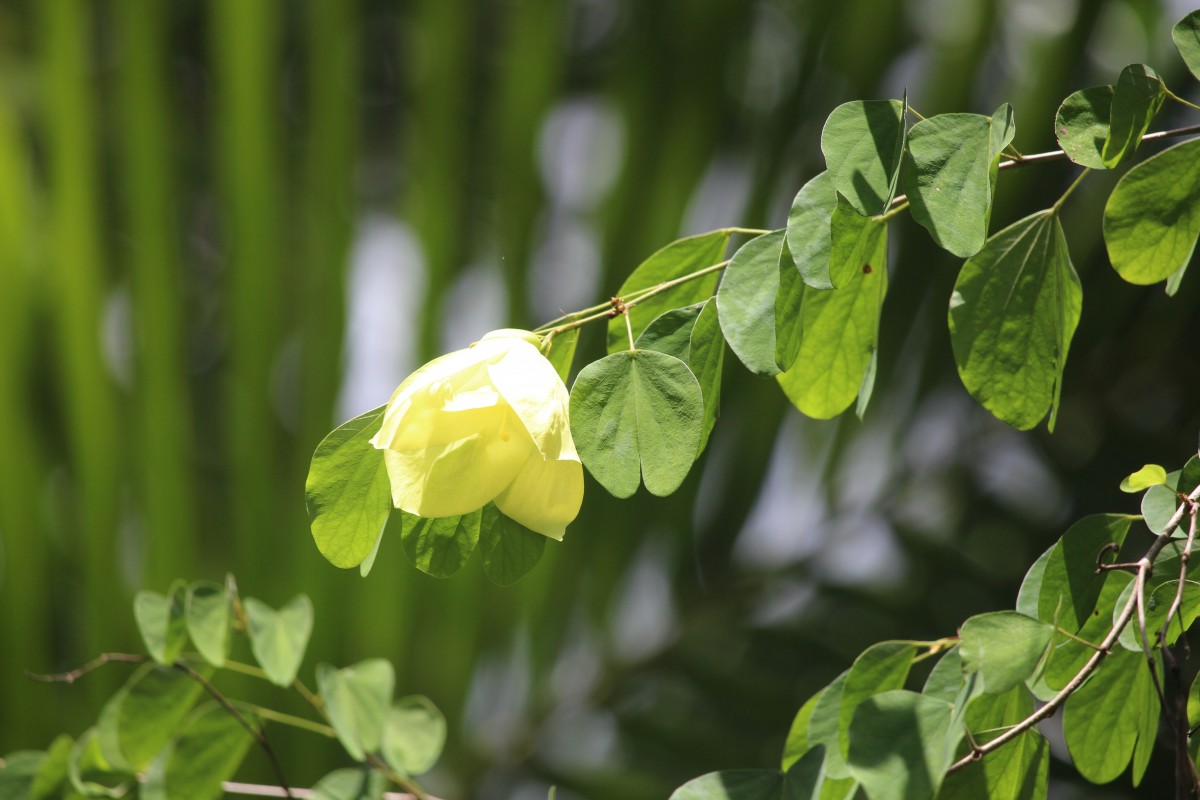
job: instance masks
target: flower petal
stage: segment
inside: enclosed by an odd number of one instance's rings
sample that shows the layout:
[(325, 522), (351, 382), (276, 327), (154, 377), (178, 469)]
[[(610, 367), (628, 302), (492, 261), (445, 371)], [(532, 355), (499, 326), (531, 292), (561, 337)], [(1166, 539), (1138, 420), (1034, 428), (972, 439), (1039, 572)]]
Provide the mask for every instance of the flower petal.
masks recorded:
[(412, 450), (385, 449), (384, 454), (394, 506), (424, 517), (454, 516), (477, 510), (493, 499), (512, 483), (531, 455), (537, 455), (537, 450), (510, 409), (499, 407), (485, 410), (440, 415), (444, 420), (489, 413), (494, 419), (481, 429), (478, 425), (467, 425), (472, 431), (464, 437)]
[(504, 514), (528, 528), (556, 540), (562, 540), (567, 525), (575, 519), (581, 507), (583, 496), (583, 481), (582, 466), (578, 458), (557, 460), (543, 460), (538, 452), (534, 451), (511, 484), (493, 500)]
[(520, 419), (531, 436), (543, 458), (553, 460), (561, 458), (577, 458), (568, 422), (569, 396), (563, 383), (552, 365), (535, 347), (520, 339), (509, 339), (509, 349), (498, 359), (485, 365), (494, 386)]

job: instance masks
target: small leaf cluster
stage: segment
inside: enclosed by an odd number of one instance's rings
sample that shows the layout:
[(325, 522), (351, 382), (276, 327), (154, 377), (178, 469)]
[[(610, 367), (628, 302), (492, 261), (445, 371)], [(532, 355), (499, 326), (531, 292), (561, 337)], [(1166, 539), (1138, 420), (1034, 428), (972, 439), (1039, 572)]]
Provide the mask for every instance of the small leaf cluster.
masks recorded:
[[(393, 700), (394, 672), (390, 661), (373, 658), (342, 669), (323, 663), (317, 665), (315, 693), (297, 678), (313, 627), (313, 607), (307, 596), (299, 595), (278, 610), (253, 597), (241, 598), (231, 575), (224, 584), (177, 581), (166, 595), (141, 591), (134, 601), (134, 615), (148, 655), (106, 654), (74, 672), (33, 678), (74, 683), (92, 669), (112, 662), (139, 664), (120, 689), (104, 705), (95, 724), (76, 739), (63, 734), (45, 751), (21, 751), (0, 759), (0, 800), (139, 796), (148, 800), (202, 800), (219, 798), (251, 749), (258, 746), (270, 763), (281, 787), (288, 788), (285, 771), (269, 743), (268, 726), (272, 723), (300, 728), (337, 741), (360, 767), (336, 770), (319, 783), (315, 793), (331, 800), (382, 798), (389, 782), (424, 797), (413, 777), (430, 770), (442, 752), (446, 733), (444, 716), (425, 696), (413, 695)], [(310, 704), (317, 719), (303, 718), (228, 698), (214, 684), (221, 671), (253, 676), (299, 694)], [(246, 637), (255, 664), (230, 659), (236, 633)]]
[[(1049, 744), (1035, 724), (1062, 706), (1065, 740), (1076, 768), (1089, 781), (1108, 784), (1129, 770), (1135, 787), (1144, 777), (1163, 720), (1177, 741), (1189, 741), (1186, 758), (1194, 765), (1200, 746), (1190, 734), (1200, 717), (1200, 682), (1182, 687), (1172, 646), (1200, 614), (1200, 564), (1188, 564), (1200, 501), (1200, 456), (1146, 489), (1142, 502), (1155, 508), (1155, 490), (1169, 491), (1175, 499), (1170, 522), (1159, 526), (1152, 518), (1121, 514), (1099, 514), (1079, 520), (1031, 566), (1012, 609), (967, 618), (955, 636), (931, 642), (887, 641), (868, 648), (843, 673), (801, 705), (788, 734), (778, 769), (717, 771), (690, 781), (672, 794), (672, 800), (837, 800), (865, 794), (871, 800), (967, 800), (974, 798), (1040, 800), (1048, 794)], [(1141, 521), (1154, 539), (1143, 558), (1121, 564), (1132, 527)], [(914, 683), (914, 666), (930, 657), (938, 659), (921, 683)], [(1186, 703), (1188, 712), (1181, 718), (1174, 710)], [(1146, 474), (1146, 467), (1126, 481)]]

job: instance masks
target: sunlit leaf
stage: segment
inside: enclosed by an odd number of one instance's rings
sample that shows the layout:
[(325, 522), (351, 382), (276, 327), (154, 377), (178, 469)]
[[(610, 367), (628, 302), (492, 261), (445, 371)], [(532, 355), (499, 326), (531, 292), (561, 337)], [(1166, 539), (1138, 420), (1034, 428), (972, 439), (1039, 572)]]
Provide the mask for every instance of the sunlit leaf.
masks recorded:
[(312, 629), (313, 615), (312, 603), (307, 596), (302, 594), (294, 598), (278, 612), (255, 598), (247, 598), (244, 603), (252, 652), (269, 679), (277, 685), (287, 687), (294, 681), (304, 656)]
[(1103, 85), (1077, 91), (1066, 98), (1058, 109), (1055, 122), (1055, 133), (1059, 144), (1070, 160), (1083, 166), (1095, 169), (1107, 169), (1103, 156), (1104, 145), (1109, 136), (1109, 124), (1114, 88), (1110, 85)]
[(826, 121), (821, 136), (821, 148), (834, 186), (861, 215), (877, 215), (887, 207), (895, 193), (906, 136), (904, 116), (906, 105), (903, 101), (887, 100), (883, 101), (850, 101), (835, 108)]
[(1153, 486), (1165, 483), (1167, 474), (1164, 468), (1156, 464), (1148, 464), (1123, 479), (1119, 487), (1122, 492), (1131, 493), (1136, 493)]
[(962, 733), (952, 725), (953, 706), (941, 700), (905, 690), (893, 690), (865, 699), (855, 713), (849, 730), (850, 742), (848, 762), (851, 771), (872, 800), (927, 800), (935, 796), (954, 753), (954, 747)]
[(134, 770), (142, 772), (169, 742), (176, 730), (203, 693), (202, 685), (179, 670), (154, 664), (146, 664), (139, 668), (110, 700), (102, 711), (97, 727), (98, 740), (108, 761), (115, 764), (127, 764)]
[(955, 702), (964, 681), (963, 663), (959, 647), (955, 646), (946, 651), (939, 659), (927, 678), (922, 690), (922, 694), (951, 703)]
[(1114, 88), (1110, 112), (1109, 133), (1102, 151), (1102, 159), (1107, 167), (1116, 166), (1134, 152), (1163, 103), (1165, 96), (1165, 87), (1156, 72), (1145, 64), (1132, 64), (1124, 68)]
[(396, 700), (389, 711), (385, 721), (381, 750), (384, 760), (397, 772), (404, 775), (419, 775), (429, 770), (440, 757), (446, 739), (446, 722), (444, 716), (428, 698), (420, 695), (413, 695)]
[(805, 284), (816, 289), (833, 288), (830, 271), (831, 235), (831, 218), (838, 203), (837, 193), (828, 172), (821, 172), (804, 184), (795, 197), (789, 212), (786, 234), (788, 250)]
[[(147, 772), (141, 795), (146, 800), (216, 800), (224, 795), (223, 782), (232, 778), (255, 740), (238, 719), (216, 702), (199, 707), (185, 723), (180, 737), (153, 762)], [(239, 708), (240, 716), (257, 730), (259, 722), (249, 709)]]
[(568, 381), (577, 347), (580, 329), (576, 328), (557, 335), (552, 338), (549, 351), (545, 355), (555, 369), (564, 384)]
[[(758, 237), (748, 242), (735, 253), (720, 284), (716, 297), (716, 305), (721, 329), (732, 350), (750, 371), (760, 375), (771, 376), (779, 373), (781, 356), (779, 343), (783, 341), (794, 342), (795, 334), (790, 329), (799, 325), (799, 308), (777, 309), (780, 296), (792, 298), (797, 287), (802, 290), (803, 283), (789, 256), (784, 258), (785, 230), (779, 230)], [(786, 356), (794, 357), (794, 343), (782, 349), (793, 350)]]
[(704, 424), (704, 401), (700, 385), (685, 363), (672, 356), (649, 350), (617, 352), (583, 368), (571, 391), (570, 416), (572, 433), (582, 461), (594, 478), (611, 493), (620, 499), (633, 495), (642, 479), (649, 493), (663, 497), (675, 491), (685, 478), (697, 456)]
[[(946, 777), (937, 800), (978, 800), (985, 798), (1012, 800), (1046, 800), (1048, 785), (1049, 747), (1047, 740), (1039, 731), (1033, 728), (980, 760), (971, 762), (964, 768)], [(1028, 716), (1033, 708), (1029, 693), (1022, 687), (1017, 687), (1003, 695), (980, 695), (973, 699), (967, 709), (967, 724), (977, 742), (985, 743)]]
[[(885, 691), (903, 688), (917, 650), (914, 645), (904, 642), (882, 642), (872, 646), (858, 656), (847, 673), (843, 687), (838, 720), (838, 743), (843, 759), (847, 758), (850, 745), (849, 730), (855, 711), (864, 700)], [(821, 742), (827, 746), (832, 746), (830, 742)]]
[(1054, 631), (1053, 626), (1013, 611), (1000, 611), (974, 616), (966, 620), (960, 630), (960, 651), (965, 671), (980, 672), (983, 682), (983, 690), (991, 695), (1008, 691), (1032, 676), (1036, 667), (1046, 652)]
[(197, 650), (209, 663), (219, 667), (224, 665), (230, 647), (231, 613), (232, 597), (225, 586), (210, 581), (195, 581), (188, 586), (186, 600), (186, 620), (188, 633)]
[(1183, 18), (1173, 27), (1172, 38), (1181, 57), (1195, 78), (1200, 79), (1200, 11), (1193, 11)]
[(1143, 714), (1153, 713), (1156, 720), (1159, 708), (1145, 659), (1142, 654), (1115, 648), (1086, 683), (1067, 699), (1063, 714), (1063, 733), (1076, 768), (1083, 777), (1094, 783), (1106, 783), (1117, 778), (1129, 764), (1140, 733)]
[(149, 591), (140, 591), (134, 597), (134, 613), (138, 628), (149, 654), (160, 664), (170, 664), (176, 660), (187, 641), (186, 600), (187, 586), (180, 581), (172, 585), (168, 596)]
[(383, 739), (385, 721), (391, 702), (395, 681), (393, 665), (384, 659), (369, 659), (339, 670), (327, 664), (319, 664), (317, 668), (317, 684), (326, 712), (339, 740), (353, 759), (363, 761), (367, 754), (377, 752)]
[(382, 452), (369, 443), (381, 424), (385, 405), (353, 418), (328, 434), (317, 447), (310, 466), (305, 488), (307, 506), (312, 534), (320, 553), (338, 568), (357, 567), (368, 555), (381, 535), (392, 506), (390, 485)]
[(909, 132), (907, 167), (901, 174), (913, 218), (927, 229), (939, 246), (960, 257), (972, 256), (985, 246), (1001, 152), (1011, 141), (1016, 130), (1011, 108), (1006, 104), (999, 107), (991, 117), (964, 113), (942, 114), (919, 121)]
[(1037, 619), (1060, 626), (1071, 633), (1076, 633), (1093, 614), (1104, 584), (1111, 572), (1096, 573), (1096, 565), (1103, 550), (1116, 548), (1104, 561), (1110, 562), (1123, 543), (1132, 523), (1137, 520), (1137, 516), (1101, 514), (1089, 516), (1073, 524), (1054, 546), (1046, 563), (1036, 614)]
[[(644, 261), (631, 273), (618, 290), (617, 295), (625, 299), (638, 290), (647, 289), (724, 261), (730, 235), (728, 231), (718, 230), (674, 241), (657, 251)], [(668, 310), (701, 302), (712, 296), (719, 276), (715, 273), (686, 282), (654, 296), (631, 309), (630, 320), (634, 339), (655, 319)], [(628, 337), (625, 320), (618, 316), (608, 323), (607, 344), (609, 354), (628, 349)]]
[(988, 410), (1017, 429), (1026, 430), (1035, 426), (1050, 412), (1049, 428), (1053, 430), (1068, 349), (1081, 313), (1082, 288), (1071, 262), (1059, 219), (1051, 209), (1026, 217), (989, 238), (983, 250), (964, 264), (956, 283), (948, 314), (952, 345), (960, 377), (968, 390)]
[(1146, 285), (1165, 280), (1190, 262), (1200, 230), (1200, 140), (1189, 140), (1166, 149), (1136, 165), (1121, 178), (1107, 201), (1103, 221), (1103, 233), (1109, 257), (1117, 274), (1130, 283)]

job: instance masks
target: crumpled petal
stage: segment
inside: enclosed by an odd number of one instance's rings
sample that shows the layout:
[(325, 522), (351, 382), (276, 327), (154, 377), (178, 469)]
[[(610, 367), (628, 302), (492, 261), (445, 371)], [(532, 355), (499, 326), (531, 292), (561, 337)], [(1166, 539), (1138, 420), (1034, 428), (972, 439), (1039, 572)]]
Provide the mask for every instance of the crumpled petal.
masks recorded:
[(567, 525), (575, 519), (582, 505), (583, 493), (583, 476), (581, 463), (578, 459), (546, 460), (535, 450), (511, 484), (495, 498), (494, 502), (504, 514), (528, 528), (556, 540), (562, 540)]
[[(425, 517), (457, 516), (479, 509), (507, 488), (531, 455), (539, 455), (533, 443), (510, 409), (500, 407), (487, 410), (493, 418), (485, 428), (458, 439), (414, 450), (385, 449), (384, 454), (394, 506), (410, 513)], [(442, 415), (453, 419), (461, 413)]]
[(537, 349), (523, 340), (517, 340), (498, 359), (485, 365), (492, 384), (520, 419), (545, 459), (558, 459), (564, 457), (577, 457), (569, 427), (569, 395), (555, 369)]

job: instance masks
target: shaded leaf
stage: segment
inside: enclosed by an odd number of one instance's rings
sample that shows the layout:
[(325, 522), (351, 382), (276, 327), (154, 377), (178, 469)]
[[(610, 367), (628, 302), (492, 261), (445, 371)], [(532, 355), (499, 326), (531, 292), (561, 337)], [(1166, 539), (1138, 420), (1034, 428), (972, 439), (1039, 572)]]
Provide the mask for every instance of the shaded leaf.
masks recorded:
[(1193, 11), (1183, 18), (1173, 27), (1172, 38), (1181, 57), (1195, 78), (1200, 79), (1200, 11)]
[(687, 475), (697, 455), (704, 423), (704, 402), (700, 385), (685, 363), (672, 356), (649, 350), (617, 352), (583, 368), (572, 387), (570, 407), (571, 431), (583, 463), (595, 479), (617, 498), (632, 496), (643, 479), (649, 493), (663, 497), (675, 491)]
[[(224, 795), (223, 782), (232, 778), (255, 740), (236, 718), (220, 705), (210, 703), (200, 707), (188, 720), (179, 738), (150, 765), (142, 791), (144, 800), (216, 800)], [(239, 707), (242, 717), (257, 729), (259, 725), (252, 711)]]
[(187, 585), (177, 581), (171, 588), (168, 596), (148, 591), (139, 591), (134, 598), (134, 613), (138, 628), (148, 653), (160, 664), (171, 664), (177, 659), (187, 640), (186, 605)]
[[(1075, 677), (1079, 671), (1095, 652), (1094, 648), (1068, 637), (1056, 636), (1043, 672), (1045, 684), (1055, 691), (1059, 690)], [(1104, 584), (1095, 608), (1083, 626), (1076, 634), (1078, 639), (1098, 645), (1111, 629), (1113, 611), (1122, 595), (1132, 583), (1133, 577), (1127, 572), (1109, 572), (1110, 577)]]
[(777, 299), (779, 295), (790, 296), (793, 284), (803, 286), (799, 275), (790, 262), (783, 260), (785, 230), (778, 230), (752, 239), (735, 252), (720, 284), (716, 297), (716, 306), (721, 329), (732, 350), (750, 371), (760, 375), (771, 376), (780, 372), (777, 342), (780, 338), (781, 323), (793, 324), (794, 319), (777, 319)]
[(208, 581), (196, 581), (189, 585), (186, 598), (186, 621), (188, 633), (194, 645), (204, 659), (215, 666), (223, 666), (229, 651), (230, 643), (232, 597), (226, 586)]
[(345, 423), (327, 435), (315, 449), (304, 488), (312, 535), (320, 553), (335, 566), (342, 568), (358, 566), (371, 552), (382, 533), (392, 506), (390, 488), (383, 453), (370, 444), (370, 440), (379, 429), (386, 406), (380, 406)]
[(313, 800), (382, 800), (388, 782), (385, 777), (376, 770), (366, 769), (343, 768), (329, 773), (313, 786)]
[(485, 574), (494, 584), (508, 586), (515, 583), (532, 569), (541, 559), (548, 537), (530, 530), (503, 514), (492, 502), (482, 509), (480, 521), (479, 546)]
[(1200, 231), (1200, 140), (1189, 140), (1166, 149), (1137, 164), (1122, 177), (1109, 197), (1104, 211), (1103, 234), (1108, 254), (1114, 268), (1123, 279), (1133, 284), (1146, 285), (1166, 280), (1189, 263)]
[(959, 374), (968, 391), (994, 415), (1020, 430), (1036, 427), (1049, 411), (1049, 428), (1053, 431), (1068, 349), (1081, 313), (1082, 289), (1070, 259), (1060, 222), (1051, 209), (1022, 219), (991, 237), (982, 251), (964, 264), (956, 283), (948, 314), (951, 340)]
[(544, 354), (553, 366), (564, 384), (568, 381), (577, 347), (580, 329), (576, 328), (556, 335), (550, 341), (550, 350)]
[(397, 511), (401, 518), (402, 529), (401, 540), (405, 553), (417, 568), (433, 577), (446, 578), (460, 570), (476, 547), (480, 537), (482, 512), (478, 510), (461, 516), (438, 518), (426, 518), (401, 511)]
[(402, 775), (419, 775), (431, 769), (442, 753), (446, 737), (446, 720), (438, 708), (425, 696), (413, 695), (396, 700), (387, 715), (382, 740), (382, 755), (387, 764)]
[[(1036, 615), (1037, 619), (1060, 626), (1072, 634), (1078, 632), (1094, 612), (1103, 587), (1111, 572), (1096, 573), (1097, 560), (1103, 550), (1114, 544), (1118, 552), (1136, 516), (1108, 514), (1101, 514), (1086, 517), (1072, 525), (1055, 545), (1046, 564)], [(1105, 563), (1114, 560), (1110, 554)]]
[(805, 284), (816, 289), (834, 288), (830, 275), (831, 232), (831, 218), (838, 204), (837, 194), (828, 172), (821, 172), (804, 184), (795, 197), (789, 212), (786, 234), (788, 250)]
[[(617, 296), (628, 299), (631, 294), (719, 263), (724, 260), (730, 236), (728, 230), (718, 230), (675, 241), (658, 250), (638, 266), (618, 289)], [(666, 311), (703, 301), (712, 296), (717, 285), (718, 275), (714, 273), (698, 279), (692, 280), (656, 295), (632, 309), (630, 319), (634, 339), (655, 319)], [(608, 323), (607, 343), (608, 353), (614, 353), (628, 349), (626, 322), (618, 316)]]
[(999, 107), (991, 117), (964, 113), (942, 114), (920, 121), (910, 129), (906, 160), (908, 168), (902, 172), (902, 180), (910, 203), (913, 218), (927, 229), (939, 246), (960, 257), (972, 256), (985, 246), (1001, 152), (1011, 141), (1016, 130), (1011, 108), (1006, 104)]
[(922, 694), (951, 703), (955, 703), (964, 682), (963, 662), (958, 645), (946, 651), (939, 659), (930, 673), (922, 689)]
[(850, 744), (848, 762), (851, 771), (872, 800), (927, 800), (936, 795), (946, 769), (950, 764), (961, 730), (955, 730), (951, 722), (953, 706), (943, 701), (905, 690), (892, 690), (866, 699), (855, 712), (850, 728)]
[(312, 603), (306, 595), (301, 594), (295, 597), (279, 611), (252, 597), (244, 601), (249, 637), (253, 654), (271, 682), (284, 687), (290, 686), (294, 680), (304, 656), (312, 628), (313, 616)]
[(1094, 783), (1106, 783), (1117, 778), (1129, 764), (1140, 733), (1143, 714), (1153, 713), (1157, 720), (1158, 704), (1144, 656), (1122, 649), (1114, 649), (1088, 681), (1066, 701), (1063, 714), (1063, 732), (1075, 766), (1082, 776)]
[(1145, 64), (1133, 64), (1124, 68), (1114, 88), (1109, 119), (1109, 134), (1101, 154), (1105, 165), (1111, 168), (1124, 160), (1135, 151), (1165, 99), (1165, 87), (1156, 72)]
[(1059, 145), (1072, 162), (1094, 169), (1107, 169), (1103, 156), (1104, 146), (1109, 137), (1109, 123), (1114, 89), (1112, 85), (1103, 85), (1076, 91), (1065, 99), (1057, 111), (1055, 123), (1055, 132)]
[(98, 741), (107, 761), (115, 765), (128, 766), (135, 771), (143, 771), (167, 744), (203, 692), (203, 687), (183, 672), (155, 664), (146, 664), (139, 668), (107, 703), (101, 713), (97, 728)]
[(1040, 619), (1039, 610), (1040, 595), (1046, 566), (1056, 544), (1043, 552), (1027, 571), (1019, 590), (1016, 605), (1016, 610), (1024, 615)]
[(917, 650), (914, 645), (903, 642), (882, 642), (872, 646), (858, 656), (846, 674), (846, 679), (843, 687), (838, 720), (838, 743), (843, 759), (847, 758), (850, 745), (849, 732), (851, 721), (858, 706), (867, 698), (889, 690), (903, 688)]

